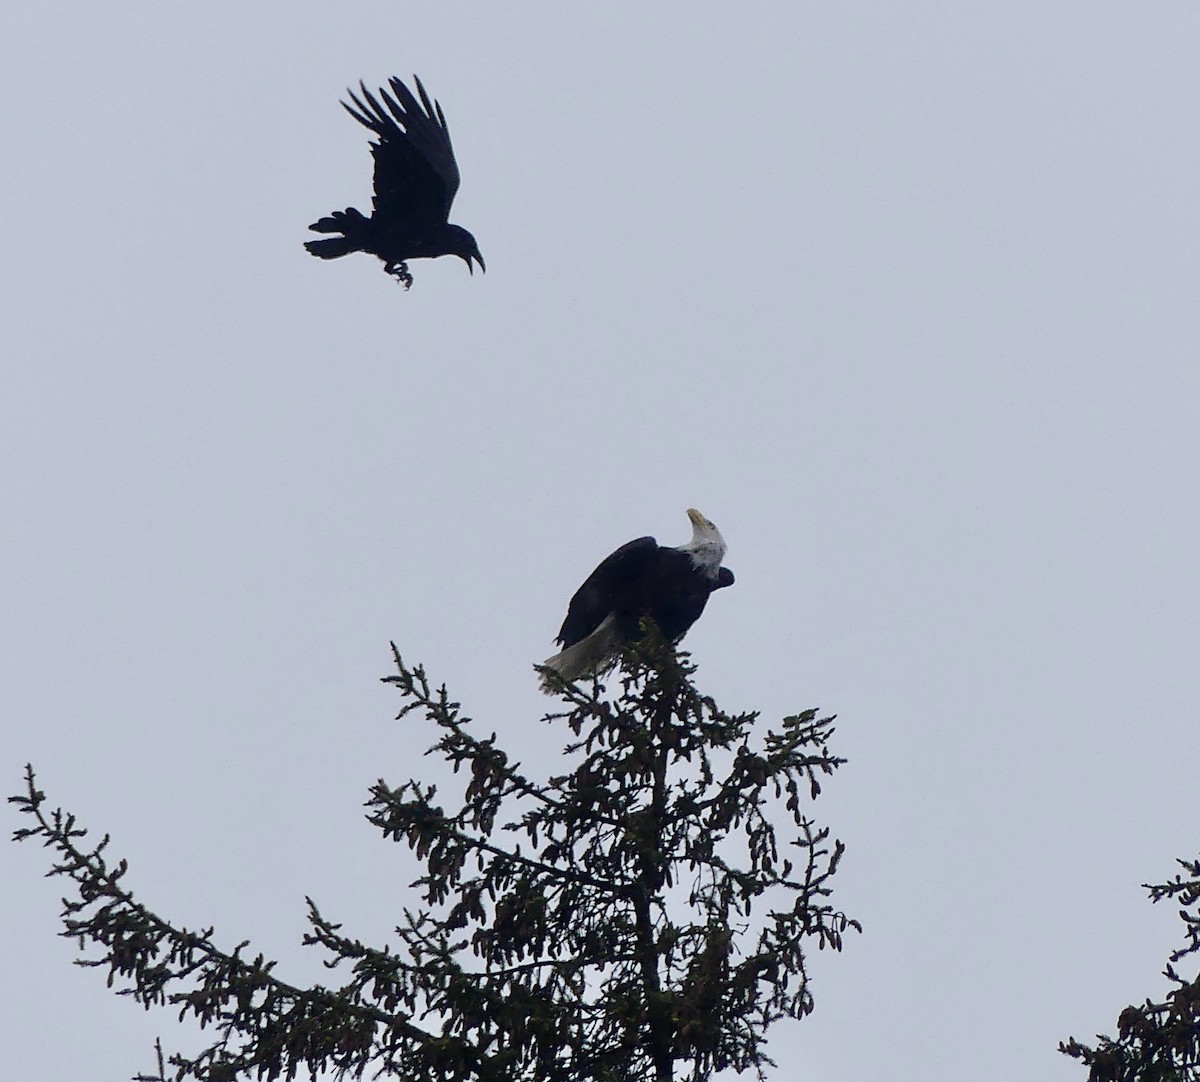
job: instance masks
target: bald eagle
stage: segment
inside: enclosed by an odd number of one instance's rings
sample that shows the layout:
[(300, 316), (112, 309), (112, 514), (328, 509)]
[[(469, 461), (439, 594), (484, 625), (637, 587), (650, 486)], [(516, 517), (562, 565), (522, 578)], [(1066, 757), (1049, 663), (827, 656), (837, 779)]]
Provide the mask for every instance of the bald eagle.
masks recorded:
[[(564, 648), (542, 664), (564, 680), (573, 681), (605, 669), (621, 645), (635, 641), (641, 636), (640, 619), (649, 616), (667, 639), (678, 642), (701, 615), (712, 592), (734, 583), (734, 573), (720, 565), (726, 553), (725, 541), (715, 525), (694, 508), (686, 511), (694, 530), (689, 543), (675, 548), (660, 546), (652, 536), (629, 541), (603, 560), (573, 596), (556, 641)], [(549, 695), (554, 690), (544, 673), (540, 687)]]
[(362, 99), (348, 91), (353, 106), (341, 102), (350, 115), (377, 137), (371, 146), (374, 167), (372, 214), (368, 218), (355, 208), (332, 212), (309, 227), (313, 232), (341, 235), (305, 242), (305, 248), (317, 258), (332, 259), (359, 251), (376, 256), (385, 263), (385, 271), (409, 289), (413, 280), (406, 263), (411, 259), (455, 255), (464, 260), (473, 274), (473, 260), (486, 270), (474, 236), (462, 227), (448, 223), (448, 214), (461, 180), (441, 104), (431, 100), (418, 77), (413, 76), (420, 102), (400, 79), (393, 77), (376, 98), (360, 80)]

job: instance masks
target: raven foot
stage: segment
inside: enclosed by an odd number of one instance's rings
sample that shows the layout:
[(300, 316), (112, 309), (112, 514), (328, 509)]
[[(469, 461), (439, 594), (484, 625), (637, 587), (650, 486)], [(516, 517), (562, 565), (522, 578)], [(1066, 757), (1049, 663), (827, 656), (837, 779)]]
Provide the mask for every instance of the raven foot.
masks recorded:
[(414, 280), (409, 270), (405, 261), (388, 261), (385, 265), (385, 272), (394, 277), (403, 285), (406, 291), (411, 288)]

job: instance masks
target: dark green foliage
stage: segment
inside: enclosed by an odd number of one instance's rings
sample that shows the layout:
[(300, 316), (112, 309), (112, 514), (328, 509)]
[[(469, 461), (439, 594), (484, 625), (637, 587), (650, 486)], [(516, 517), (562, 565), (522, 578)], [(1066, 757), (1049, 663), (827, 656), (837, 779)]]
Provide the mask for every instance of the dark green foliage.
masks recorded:
[(1163, 973), (1174, 986), (1164, 1001), (1127, 1006), (1118, 1016), (1117, 1037), (1099, 1036), (1096, 1046), (1085, 1046), (1073, 1038), (1060, 1045), (1060, 1050), (1089, 1066), (1089, 1082), (1200, 1082), (1200, 974), (1190, 980), (1181, 977), (1175, 966), (1188, 955), (1200, 954), (1200, 856), (1194, 861), (1177, 861), (1185, 871), (1163, 885), (1144, 884), (1153, 902), (1169, 898), (1177, 903), (1186, 929), (1186, 945), (1173, 952)]
[(411, 1082), (565, 1082), (702, 1079), (723, 1068), (764, 1071), (766, 1029), (779, 1018), (804, 1016), (813, 1006), (805, 965), (806, 941), (840, 950), (845, 929), (859, 926), (829, 905), (830, 884), (843, 848), (808, 816), (822, 779), (842, 763), (826, 748), (832, 721), (807, 712), (757, 734), (755, 714), (728, 715), (694, 689), (690, 662), (653, 635), (625, 654), (611, 686), (561, 687), (562, 708), (545, 719), (550, 734), (568, 734), (562, 772), (544, 781), (526, 777), (490, 737), (478, 737), (456, 703), (395, 654), (402, 718), (415, 711), (438, 729), (433, 748), (463, 781), (452, 798), (417, 780), (372, 787), (368, 818), (386, 837), (407, 845), (423, 868), (392, 945), (378, 950), (346, 935), (310, 902), (308, 943), (325, 949), (329, 968), (347, 971), (340, 988), (297, 988), (276, 978), (271, 962), (217, 949), (211, 931), (176, 929), (137, 903), (123, 885), (124, 862), (108, 867), (105, 840), (89, 849), (73, 817), (47, 809), (30, 770), (25, 795), (11, 798), (35, 823), (16, 837), (40, 839), (59, 853), (52, 873), (73, 879), (78, 898), (64, 901), (64, 930), (90, 954), (81, 964), (107, 968), (110, 982), (144, 1005), (166, 1004), (214, 1031), (214, 1042), (194, 1057), (171, 1055), (159, 1076), (213, 1080), (290, 1078), (308, 1071), (387, 1075)]

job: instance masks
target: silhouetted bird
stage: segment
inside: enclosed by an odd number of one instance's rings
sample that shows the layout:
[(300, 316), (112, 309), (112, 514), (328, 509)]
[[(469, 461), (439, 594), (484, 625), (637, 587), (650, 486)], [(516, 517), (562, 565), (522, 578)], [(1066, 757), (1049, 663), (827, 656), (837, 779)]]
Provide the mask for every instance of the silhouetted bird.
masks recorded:
[[(702, 614), (711, 593), (734, 583), (734, 573), (721, 565), (727, 549), (723, 538), (714, 524), (694, 508), (686, 511), (693, 528), (693, 539), (685, 545), (673, 548), (661, 546), (650, 536), (630, 541), (605, 558), (572, 597), (556, 642), (564, 648), (542, 664), (567, 682), (602, 671), (612, 664), (622, 644), (631, 643), (641, 638), (640, 618), (651, 617), (665, 638), (678, 642)], [(542, 674), (541, 690), (552, 694), (553, 684)]]
[(342, 101), (343, 107), (378, 138), (370, 146), (374, 162), (372, 215), (368, 218), (354, 208), (334, 212), (309, 227), (312, 231), (342, 235), (304, 243), (309, 253), (327, 260), (358, 251), (377, 256), (385, 263), (385, 271), (409, 288), (413, 280), (407, 266), (407, 260), (457, 254), (473, 273), (473, 259), (487, 270), (474, 237), (467, 230), (447, 222), (449, 211), (461, 180), (441, 104), (431, 100), (418, 77), (414, 77), (420, 103), (400, 79), (390, 78), (391, 95), (385, 87), (378, 91), (382, 104), (359, 82), (365, 102), (348, 90), (354, 108)]

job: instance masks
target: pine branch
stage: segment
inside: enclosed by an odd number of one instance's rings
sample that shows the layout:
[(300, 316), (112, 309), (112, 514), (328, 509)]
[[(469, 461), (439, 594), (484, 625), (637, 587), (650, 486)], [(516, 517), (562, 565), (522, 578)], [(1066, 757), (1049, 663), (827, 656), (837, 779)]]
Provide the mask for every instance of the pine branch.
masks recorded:
[(137, 902), (121, 883), (129, 868), (124, 860), (111, 867), (103, 854), (111, 842), (107, 835), (90, 851), (78, 845), (87, 834), (74, 816), (57, 809), (46, 814), (44, 793), (38, 789), (32, 765), (25, 766), (26, 793), (8, 798), (36, 824), (13, 832), (16, 841), (38, 838), (61, 855), (47, 875), (68, 877), (75, 884), (79, 900), (63, 899), (63, 936), (78, 939), (81, 950), (95, 944), (103, 949), (101, 957), (80, 959), (77, 965), (108, 968), (109, 987), (120, 980), (129, 982), (117, 990), (147, 1008), (157, 1005), (178, 1006), (180, 1020), (189, 1015), (216, 1031), (219, 1039), (193, 1060), (176, 1054), (168, 1059), (177, 1079), (290, 1078), (302, 1064), (314, 1071), (331, 1067), (358, 1076), (369, 1066), (420, 1060), (430, 1048), (445, 1056), (445, 1039), (361, 1000), (357, 993), (333, 992), (318, 986), (304, 990), (273, 975), (275, 964), (260, 955), (249, 961), (242, 956), (245, 941), (226, 953), (213, 944), (211, 928), (196, 932), (174, 927)]
[[(606, 893), (620, 895), (625, 887), (581, 873), (567, 870), (522, 855), (518, 852), (506, 850), (474, 836), (453, 825), (454, 821), (428, 802), (428, 797), (418, 793), (417, 801), (404, 801), (404, 795), (419, 788), (414, 780), (393, 791), (381, 778), (371, 790), (372, 799), (367, 806), (381, 809), (368, 816), (368, 821), (380, 829), (386, 838), (393, 841), (409, 841), (420, 856), (428, 855), (435, 845), (446, 858), (461, 867), (466, 854), (453, 854), (448, 842), (456, 842), (466, 852), (487, 854), (495, 859), (501, 867), (510, 866), (526, 869), (544, 877), (573, 885), (588, 886)], [(438, 874), (444, 874), (447, 868), (441, 867)]]
[(1164, 999), (1126, 1007), (1117, 1018), (1117, 1036), (1098, 1035), (1096, 1046), (1085, 1045), (1072, 1037), (1059, 1045), (1059, 1051), (1089, 1066), (1089, 1082), (1200, 1082), (1200, 972), (1190, 980), (1181, 977), (1174, 964), (1200, 950), (1200, 858), (1194, 861), (1177, 860), (1189, 878), (1178, 875), (1165, 884), (1143, 884), (1153, 902), (1169, 899), (1181, 905), (1179, 915), (1185, 926), (1186, 944), (1172, 953), (1163, 973), (1174, 988)]
[(460, 704), (450, 701), (443, 684), (434, 695), (423, 666), (417, 665), (410, 669), (404, 662), (395, 642), (390, 644), (398, 674), (382, 677), (380, 681), (397, 687), (407, 702), (397, 716), (397, 720), (418, 709), (423, 710), (427, 719), (447, 730), (447, 734), (429, 751), (440, 750), (457, 769), (465, 761), (470, 762), (475, 773), (474, 788), (481, 788), (486, 780), (488, 789), (493, 788), (496, 778), (502, 778), (508, 787), (503, 795), (518, 794), (555, 808), (561, 807), (546, 793), (545, 788), (534, 783), (519, 772), (517, 764), (509, 764), (505, 754), (495, 748), (496, 733), (485, 741), (480, 741), (465, 729), (471, 719), (460, 714)]

